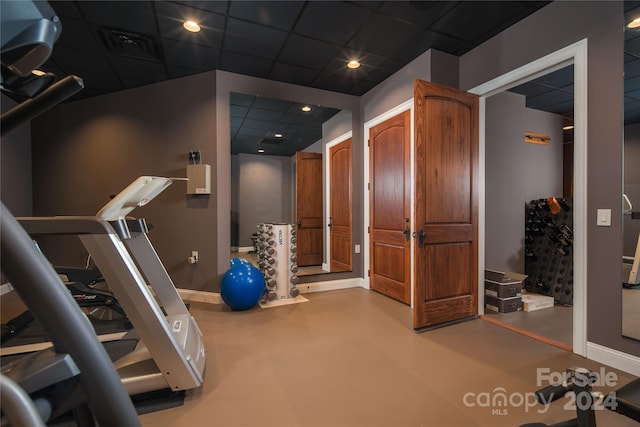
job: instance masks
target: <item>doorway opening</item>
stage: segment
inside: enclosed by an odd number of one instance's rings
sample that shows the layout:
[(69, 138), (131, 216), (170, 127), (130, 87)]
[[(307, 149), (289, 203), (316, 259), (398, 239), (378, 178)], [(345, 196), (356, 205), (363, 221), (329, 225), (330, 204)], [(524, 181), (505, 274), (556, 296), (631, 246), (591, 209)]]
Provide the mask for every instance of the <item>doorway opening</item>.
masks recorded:
[[(487, 262), (487, 216), (490, 211), (487, 206), (486, 174), (488, 169), (487, 154), (488, 150), (487, 131), (487, 106), (490, 97), (497, 95), (522, 84), (566, 67), (573, 65), (574, 97), (573, 207), (573, 246), (573, 307), (571, 315), (572, 329), (571, 347), (574, 352), (581, 355), (586, 354), (586, 201), (586, 164), (587, 142), (586, 128), (587, 64), (586, 60), (587, 42), (583, 40), (472, 89), (468, 92), (480, 95), (480, 188), (479, 271), (479, 293), (484, 295), (484, 270), (491, 267)], [(479, 306), (479, 313), (485, 314), (484, 306)]]

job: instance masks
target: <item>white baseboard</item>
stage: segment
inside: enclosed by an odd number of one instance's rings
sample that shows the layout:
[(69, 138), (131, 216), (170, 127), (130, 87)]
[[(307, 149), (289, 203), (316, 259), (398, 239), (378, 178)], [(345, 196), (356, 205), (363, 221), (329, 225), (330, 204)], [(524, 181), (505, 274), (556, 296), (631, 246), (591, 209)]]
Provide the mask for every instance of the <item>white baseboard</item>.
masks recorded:
[(180, 296), (184, 301), (198, 302), (202, 302), (210, 304), (222, 304), (223, 302), (221, 297), (219, 293), (201, 291), (186, 289), (177, 289)]
[(631, 374), (636, 376), (640, 376), (640, 357), (621, 352), (595, 343), (587, 342), (587, 349), (586, 358), (604, 364)]
[(0, 296), (8, 293), (14, 290), (13, 289), (12, 285), (8, 282), (1, 285), (0, 286)]
[[(297, 286), (301, 294), (334, 290), (363, 287), (362, 278), (353, 278), (351, 279), (346, 279), (330, 281), (300, 284)], [(177, 289), (179, 294), (184, 301), (198, 302), (202, 302), (210, 304), (223, 304), (223, 301), (219, 293), (201, 291), (186, 289)]]
[(298, 284), (297, 287), (300, 290), (301, 294), (334, 290), (353, 288), (359, 287), (363, 287), (362, 282), (362, 278), (353, 278), (349, 279), (345, 279), (321, 282), (307, 283)]
[(249, 252), (254, 250), (255, 248), (252, 246), (247, 246), (243, 247), (239, 247), (238, 249), (238, 252)]

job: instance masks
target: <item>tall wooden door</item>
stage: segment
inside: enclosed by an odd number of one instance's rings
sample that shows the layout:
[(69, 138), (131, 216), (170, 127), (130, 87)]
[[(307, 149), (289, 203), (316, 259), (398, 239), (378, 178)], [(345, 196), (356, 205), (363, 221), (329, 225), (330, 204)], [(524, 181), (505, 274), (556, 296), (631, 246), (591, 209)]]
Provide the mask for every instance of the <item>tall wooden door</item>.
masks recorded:
[(298, 266), (321, 265), (323, 260), (323, 197), (322, 174), (322, 154), (316, 153), (296, 152), (296, 213)]
[(415, 183), (416, 187), (415, 214), (417, 244), (415, 250), (415, 295), (413, 321), (415, 329), (460, 320), (477, 314), (478, 286), (478, 137), (478, 97), (466, 92), (427, 82), (417, 80), (414, 87), (415, 129)]
[(411, 157), (410, 148), (411, 122), (410, 111), (406, 111), (371, 128), (369, 142), (370, 176), (370, 288), (407, 304), (411, 304), (411, 276), (410, 206), (411, 186), (410, 165)]
[(329, 167), (330, 203), (329, 210), (330, 214), (329, 223), (330, 258), (329, 263), (330, 272), (352, 271), (352, 142), (352, 138), (349, 139), (339, 143), (329, 149)]

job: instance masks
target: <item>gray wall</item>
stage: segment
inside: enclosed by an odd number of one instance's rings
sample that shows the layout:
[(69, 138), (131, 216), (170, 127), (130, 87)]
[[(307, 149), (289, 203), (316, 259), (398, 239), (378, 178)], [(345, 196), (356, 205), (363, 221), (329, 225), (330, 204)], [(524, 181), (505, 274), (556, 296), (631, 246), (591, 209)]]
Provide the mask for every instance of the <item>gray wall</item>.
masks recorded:
[[(460, 85), (462, 89), (469, 89), (587, 37), (588, 39), (588, 106), (587, 191), (588, 207), (587, 218), (588, 264), (587, 307), (587, 337), (588, 341), (635, 355), (640, 355), (640, 342), (621, 337), (621, 312), (620, 261), (622, 253), (621, 197), (622, 193), (623, 53), (623, 2), (576, 1), (572, 2), (554, 2), (496, 36), (460, 58)], [(598, 208), (612, 208), (612, 227), (596, 227), (596, 212)]]
[[(526, 98), (522, 95), (506, 92), (487, 98), (486, 107), (485, 186), (485, 267), (496, 270), (524, 273), (524, 243), (525, 203), (533, 199), (562, 196), (562, 147), (563, 141), (561, 116), (530, 109), (525, 107)], [(550, 145), (529, 144), (524, 142), (524, 135), (526, 131), (551, 135)]]
[[(215, 73), (206, 73), (61, 105), (32, 123), (34, 214), (39, 215), (94, 215), (114, 195), (140, 175), (185, 177), (189, 150), (201, 150), (203, 163), (211, 163), (213, 175), (216, 170)], [(177, 182), (146, 206), (133, 211), (132, 215), (146, 218), (154, 227), (149, 236), (177, 287), (211, 291), (217, 287), (217, 239), (215, 182), (212, 182), (212, 195), (187, 196), (185, 182)], [(49, 240), (41, 244), (54, 264), (85, 265), (86, 253), (78, 246), (60, 245)], [(199, 251), (200, 263), (189, 266), (187, 259), (193, 249)], [(224, 230), (228, 234), (229, 222)]]
[(291, 158), (283, 156), (270, 156), (247, 154), (241, 154), (237, 155), (239, 177), (238, 194), (240, 195), (238, 204), (239, 220), (239, 247), (252, 246), (251, 235), (257, 231), (257, 224), (265, 222), (277, 222), (292, 223), (291, 210), (292, 200), (291, 196), (292, 180)]
[(363, 113), (364, 123), (385, 113), (392, 108), (408, 100), (413, 98), (414, 80), (419, 79), (442, 84), (458, 88), (458, 57), (430, 49), (362, 96), (361, 101), (361, 106)]
[[(32, 175), (31, 152), (31, 129), (28, 122), (14, 129), (2, 137), (0, 149), (0, 192), (3, 204), (16, 216), (32, 216)], [(1, 110), (3, 114), (10, 110), (17, 104), (5, 95), (0, 95), (1, 101)]]

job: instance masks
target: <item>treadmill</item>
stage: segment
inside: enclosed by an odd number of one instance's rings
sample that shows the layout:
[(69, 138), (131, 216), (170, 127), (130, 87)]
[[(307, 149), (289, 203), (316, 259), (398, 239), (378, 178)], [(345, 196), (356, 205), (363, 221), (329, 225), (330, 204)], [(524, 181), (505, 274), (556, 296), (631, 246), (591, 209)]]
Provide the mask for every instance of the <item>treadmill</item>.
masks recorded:
[[(100, 337), (128, 393), (134, 395), (168, 388), (175, 392), (199, 387), (203, 384), (206, 355), (201, 332), (178, 293), (172, 281), (147, 236), (149, 229), (144, 219), (128, 219), (131, 211), (148, 203), (175, 181), (184, 179), (150, 176), (141, 176), (119, 193), (93, 217), (87, 216), (22, 217), (17, 220), (32, 238), (45, 235), (77, 235), (108, 284), (110, 292), (116, 297), (133, 326), (132, 330)], [(21, 347), (3, 348), (3, 354), (22, 352)], [(43, 343), (42, 348), (50, 347), (50, 343)]]

